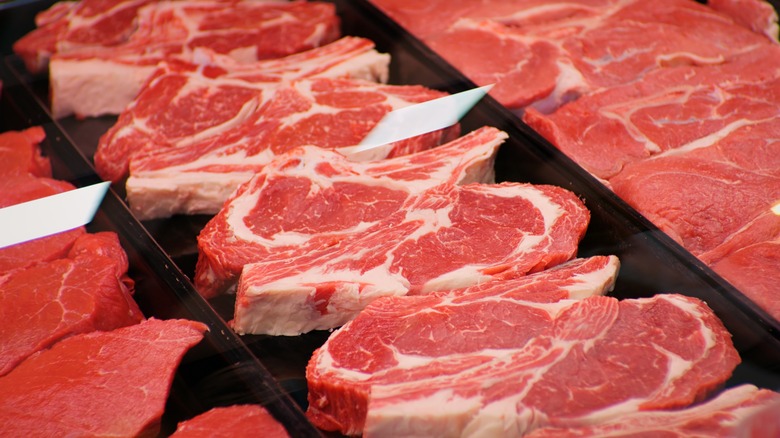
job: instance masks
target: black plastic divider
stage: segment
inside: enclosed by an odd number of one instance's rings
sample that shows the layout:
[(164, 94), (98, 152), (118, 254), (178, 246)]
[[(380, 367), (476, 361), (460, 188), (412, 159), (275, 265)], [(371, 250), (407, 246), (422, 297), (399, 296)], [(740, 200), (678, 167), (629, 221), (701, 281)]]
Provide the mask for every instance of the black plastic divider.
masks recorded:
[[(262, 404), (285, 426), (292, 437), (320, 436), (320, 432), (310, 424), (297, 403), (292, 400), (275, 379), (208, 303), (198, 294), (187, 277), (142, 225), (132, 215), (124, 202), (114, 191), (110, 189), (93, 221), (88, 226), (89, 232), (110, 231), (117, 233), (130, 261), (129, 275), (135, 282), (135, 299), (145, 316), (161, 319), (183, 318), (203, 322), (209, 327), (203, 341), (188, 351), (177, 371), (161, 426), (163, 436), (173, 432), (178, 422), (192, 417), (213, 407), (244, 403)], [(71, 138), (47, 113), (29, 83), (30, 77), (18, 74), (18, 70), (10, 66), (19, 61), (9, 56), (0, 71), (3, 88), (0, 94), (0, 130), (18, 130), (33, 126), (42, 126), (46, 132), (46, 139), (42, 144), (43, 151), (51, 160), (55, 178), (68, 181), (79, 187), (101, 181), (84, 152), (75, 147)]]

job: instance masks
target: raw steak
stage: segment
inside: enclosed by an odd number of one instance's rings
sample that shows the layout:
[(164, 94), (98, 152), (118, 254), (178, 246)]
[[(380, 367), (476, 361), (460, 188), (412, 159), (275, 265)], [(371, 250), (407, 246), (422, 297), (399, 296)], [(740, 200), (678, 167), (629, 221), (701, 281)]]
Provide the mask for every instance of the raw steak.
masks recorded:
[(29, 358), (0, 380), (0, 434), (7, 436), (156, 436), (175, 371), (187, 350), (199, 342), (207, 328), (204, 324), (185, 320), (163, 320), (149, 319), (141, 323), (107, 332), (95, 332), (72, 336)]
[[(6, 247), (0, 249), (0, 276), (12, 270), (27, 267), (42, 261), (48, 261), (65, 256), (68, 252), (76, 239), (86, 231), (82, 226), (72, 230)], [(74, 189), (74, 186), (67, 182), (44, 178), (35, 177), (28, 174), (13, 176), (6, 176), (0, 177), (0, 208), (9, 206)], [(6, 233), (13, 230), (5, 230)]]
[(239, 282), (232, 326), (239, 333), (258, 333), (280, 335), (294, 335), (313, 330), (337, 327), (347, 322), (369, 303), (379, 297), (427, 293), (472, 285), (495, 279), (508, 279), (534, 272), (565, 262), (573, 257), (588, 224), (589, 213), (576, 195), (559, 187), (513, 183), (491, 184), (473, 183), (459, 186), (446, 183), (409, 196), (390, 214), (328, 246), (317, 245), (275, 254), (244, 266)]
[(308, 416), (319, 428), (369, 436), (520, 436), (542, 426), (570, 427), (602, 422), (631, 412), (683, 407), (701, 399), (729, 378), (740, 359), (723, 324), (701, 300), (674, 294), (619, 301), (615, 298), (599, 296), (553, 302), (525, 298), (507, 289), (503, 294), (451, 295), (445, 293), (416, 297), (395, 297), (374, 301), (358, 317), (331, 335), (324, 345), (315, 352), (306, 370), (309, 387)]
[(713, 145), (700, 141), (693, 144), (704, 147), (693, 149), (679, 149), (627, 166), (624, 171), (610, 180), (613, 191), (697, 256), (720, 245), (730, 236), (759, 215), (768, 211), (780, 197), (780, 135), (780, 124), (776, 119), (761, 123), (740, 123), (739, 127), (720, 134)]
[(780, 317), (780, 311), (773, 291), (779, 279), (776, 264), (777, 216), (769, 211), (780, 196), (780, 143), (776, 140), (780, 134), (780, 92), (780, 47), (768, 46), (744, 54), (718, 66), (669, 68), (646, 75), (640, 84), (614, 88), (582, 97), (546, 117), (533, 110), (526, 111), (525, 120), (586, 169), (609, 182), (615, 192), (678, 242), (712, 267), (775, 317)]
[(131, 156), (146, 152), (186, 145), (219, 135), (242, 124), (268, 100), (281, 82), (310, 76), (345, 77), (385, 82), (388, 75), (389, 56), (377, 53), (371, 41), (353, 37), (345, 37), (324, 46), (274, 60), (266, 60), (241, 65), (229, 58), (214, 54), (196, 63), (172, 60), (164, 62), (158, 67), (140, 93), (121, 113), (116, 123), (100, 138), (94, 160), (98, 172), (104, 180), (117, 182), (126, 177)]
[[(462, 18), (477, 19), (494, 19), (499, 22), (516, 14), (521, 14), (525, 11), (530, 11), (529, 15), (541, 15), (549, 12), (544, 11), (565, 10), (565, 7), (555, 5), (551, 7), (550, 1), (544, 0), (529, 1), (507, 0), (431, 0), (424, 2), (412, 0), (371, 0), (372, 3), (419, 38), (426, 39), (444, 32)], [(590, 1), (591, 7), (599, 3), (608, 4), (611, 0), (600, 1)], [(538, 7), (539, 11), (533, 12), (534, 8)], [(583, 4), (582, 9), (588, 8)], [(555, 11), (551, 15), (556, 16)], [(571, 3), (570, 8), (575, 5)]]
[(434, 149), (375, 162), (352, 162), (337, 152), (315, 147), (303, 147), (281, 155), (264, 167), (258, 175), (240, 187), (222, 209), (204, 228), (198, 237), (199, 257), (194, 281), (199, 293), (208, 298), (234, 288), (244, 264), (265, 259), (275, 253), (299, 256), (304, 248), (329, 247), (351, 234), (360, 232), (397, 211), (410, 196), (447, 181), (453, 183), (492, 182), (494, 154), (507, 135), (493, 128), (483, 128)]
[(472, 299), (478, 296), (489, 296), (509, 294), (520, 296), (525, 300), (544, 302), (553, 302), (568, 299), (580, 299), (595, 295), (603, 295), (613, 290), (620, 266), (620, 262), (616, 256), (594, 256), (589, 258), (576, 258), (564, 263), (546, 269), (542, 271), (519, 277), (482, 282), (471, 286), (439, 292), (457, 296), (467, 296)]
[(214, 408), (191, 419), (181, 422), (171, 437), (176, 438), (250, 438), (257, 437), (259, 432), (264, 438), (285, 438), (289, 436), (284, 426), (280, 423), (264, 408), (258, 405), (232, 405), (234, 406)]
[(752, 385), (742, 385), (725, 391), (712, 400), (686, 409), (636, 412), (618, 417), (606, 422), (588, 426), (568, 428), (540, 428), (525, 436), (531, 438), (559, 438), (594, 437), (605, 438), (651, 436), (700, 438), (736, 436), (751, 437), (776, 436), (777, 430), (771, 433), (765, 429), (772, 423), (756, 424), (757, 428), (750, 434), (740, 428), (743, 423), (764, 409), (776, 407), (780, 404), (780, 394), (770, 390), (758, 388)]
[(35, 19), (36, 28), (13, 44), (13, 50), (24, 62), (29, 71), (35, 73), (43, 72), (48, 66), (49, 58), (56, 53), (66, 52), (84, 47), (101, 46), (114, 46), (125, 42), (135, 29), (135, 21), (138, 9), (143, 6), (154, 2), (154, 0), (81, 0), (79, 1), (62, 1), (55, 3), (48, 9), (38, 14)]
[(768, 1), (762, 0), (708, 0), (707, 5), (714, 9), (732, 17), (741, 25), (754, 31), (766, 35), (772, 42), (778, 42), (778, 15), (773, 4)]
[(753, 413), (746, 418), (741, 420), (735, 429), (736, 431), (735, 435), (756, 438), (771, 438), (780, 436), (780, 418), (778, 414), (780, 411), (780, 404), (776, 399), (774, 403), (768, 403), (758, 409), (758, 411)]
[(706, 263), (717, 273), (728, 281), (776, 319), (780, 321), (780, 298), (777, 292), (777, 286), (780, 282), (780, 216), (776, 211), (766, 210), (727, 238), (723, 243), (712, 250), (700, 255), (699, 258)]
[(51, 165), (49, 159), (43, 156), (40, 149), (40, 144), (45, 138), (45, 133), (42, 127), (36, 126), (20, 131), (9, 131), (0, 133), (0, 177), (22, 174), (44, 177), (51, 177)]
[(474, 82), (479, 85), (495, 84), (489, 94), (511, 110), (519, 110), (538, 101), (550, 100), (550, 105), (557, 105), (586, 91), (588, 86), (584, 78), (571, 65), (557, 42), (523, 35), (511, 26), (497, 21), (463, 18), (443, 33), (430, 37), (426, 41), (430, 47)]
[(140, 322), (144, 318), (131, 296), (126, 277), (128, 262), (115, 234), (106, 232), (95, 234), (84, 234), (77, 239), (69, 257), (41, 263), (25, 269), (15, 270), (0, 281), (0, 318), (4, 322), (0, 327), (0, 376), (7, 374), (20, 362), (33, 353), (49, 347), (61, 339), (70, 335), (98, 330), (108, 330)]
[(776, 125), (780, 100), (780, 46), (766, 46), (734, 58), (730, 61), (716, 66), (687, 66), (657, 70), (644, 76), (641, 82), (608, 89), (582, 97), (562, 107), (552, 114), (545, 115), (533, 109), (526, 110), (523, 120), (588, 171), (601, 179), (609, 179), (618, 174), (626, 164), (642, 160), (665, 151), (680, 148), (693, 148), (715, 143), (738, 129), (750, 141), (761, 142), (765, 128), (751, 136), (750, 131), (753, 124)]
[(519, 111), (531, 105), (546, 113), (584, 93), (601, 88), (633, 82), (649, 71), (665, 66), (685, 64), (694, 65), (721, 63), (727, 58), (762, 45), (773, 45), (766, 37), (742, 26), (729, 17), (698, 3), (687, 0), (665, 0), (650, 3), (638, 0), (630, 1), (549, 2), (543, 1), (514, 2), (514, 10), (507, 2), (493, 1), (464, 7), (460, 2), (444, 7), (444, 23), (452, 22), (442, 31), (431, 31), (445, 27), (440, 23), (428, 26), (440, 9), (431, 5), (428, 16), (417, 14), (421, 7), (415, 3), (393, 0), (373, 0), (413, 31), (424, 27), (421, 38), (435, 51), (479, 85), (496, 84), (490, 93), (507, 107)]
[[(240, 124), (200, 141), (177, 147), (135, 154), (130, 164), (130, 175), (126, 184), (128, 201), (133, 212), (139, 219), (166, 217), (175, 214), (216, 214), (238, 185), (247, 181), (278, 155), (298, 146), (311, 145), (327, 148), (354, 146), (359, 143), (385, 114), (397, 108), (443, 96), (442, 92), (419, 86), (385, 85), (372, 82), (346, 79), (315, 78), (296, 81), (276, 89), (272, 98)], [(457, 125), (393, 144), (391, 149), (377, 149), (378, 156), (371, 158), (384, 158), (430, 148), (445, 142), (460, 133)]]
[(89, 47), (54, 55), (49, 62), (51, 104), (53, 117), (58, 118), (73, 114), (80, 117), (118, 114), (138, 93), (159, 62), (172, 57), (192, 61), (195, 50), (204, 49), (230, 56), (241, 62), (252, 62), (262, 59), (276, 58), (310, 49), (337, 39), (340, 32), (334, 4), (320, 2), (259, 2), (250, 0), (222, 2), (201, 0), (197, 1), (166, 1), (154, 3), (138, 10), (137, 28), (124, 44), (108, 47)]

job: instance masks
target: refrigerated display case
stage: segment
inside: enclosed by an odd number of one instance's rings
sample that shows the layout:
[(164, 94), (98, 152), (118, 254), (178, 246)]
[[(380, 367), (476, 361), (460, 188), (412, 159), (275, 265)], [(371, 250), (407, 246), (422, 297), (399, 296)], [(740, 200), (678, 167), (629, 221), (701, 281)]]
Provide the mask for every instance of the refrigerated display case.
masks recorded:
[[(233, 297), (228, 295), (205, 301), (194, 288), (192, 282), (198, 255), (196, 237), (211, 217), (202, 215), (140, 221), (134, 218), (124, 201), (125, 194), (121, 186), (112, 187), (89, 230), (111, 230), (117, 232), (130, 258), (130, 275), (136, 282), (136, 298), (145, 315), (161, 318), (187, 318), (205, 322), (210, 328), (205, 341), (188, 353), (178, 372), (165, 415), (163, 433), (170, 433), (177, 422), (213, 407), (240, 402), (264, 404), (293, 436), (316, 436), (322, 434), (305, 419), (307, 388), (304, 369), (313, 351), (328, 338), (330, 331), (316, 331), (297, 336), (235, 335), (226, 324), (232, 317)], [(749, 382), (768, 389), (780, 388), (780, 323), (643, 217), (605, 186), (523, 123), (518, 116), (487, 96), (462, 119), (463, 133), (485, 126), (493, 126), (510, 134), (496, 158), (496, 180), (558, 185), (582, 197), (592, 216), (588, 230), (580, 245), (579, 256), (617, 255), (622, 266), (612, 296), (619, 298), (639, 298), (661, 293), (678, 293), (702, 299), (715, 311), (731, 334), (742, 359), (727, 387)], [(15, 23), (13, 30), (2, 25), (3, 62), (0, 68), (0, 131), (17, 130), (36, 125), (44, 126), (47, 136), (43, 144), (45, 154), (52, 158), (55, 177), (83, 186), (100, 181), (91, 163), (100, 136), (117, 120), (113, 117), (53, 119), (48, 109), (48, 77), (28, 73), (20, 59), (10, 52), (10, 42), (33, 27), (31, 10), (42, 10), (52, 2), (12, 2), (0, 6), (0, 23)], [(476, 85), (367, 1), (335, 0), (344, 35), (361, 36), (374, 41), (378, 50), (391, 55), (389, 84), (416, 84), (452, 93), (469, 89)]]

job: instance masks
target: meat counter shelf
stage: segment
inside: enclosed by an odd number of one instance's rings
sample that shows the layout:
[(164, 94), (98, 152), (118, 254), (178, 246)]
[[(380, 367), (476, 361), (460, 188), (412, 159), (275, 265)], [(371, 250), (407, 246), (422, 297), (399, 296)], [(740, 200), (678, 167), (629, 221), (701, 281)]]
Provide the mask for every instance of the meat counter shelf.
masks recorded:
[[(140, 223), (133, 217), (120, 196), (109, 190), (94, 219), (88, 226), (89, 232), (110, 231), (117, 233), (130, 262), (129, 276), (135, 281), (135, 299), (145, 316), (161, 319), (182, 318), (204, 322), (209, 327), (203, 341), (187, 352), (177, 370), (161, 424), (161, 434), (166, 435), (172, 433), (178, 422), (192, 417), (213, 407), (244, 403), (262, 404), (285, 426), (293, 437), (319, 436), (320, 432), (309, 423), (299, 406), (279, 384), (275, 377), (262, 365), (242, 341), (230, 330), (225, 322), (195, 290), (187, 277)], [(47, 137), (41, 145), (44, 154), (50, 158), (54, 177), (80, 187), (101, 181), (83, 151), (74, 147), (74, 141), (66, 131), (48, 115), (33, 88), (37, 80), (19, 74), (17, 60), (9, 56), (0, 68), (0, 79), (3, 85), (0, 95), (0, 132), (23, 129), (32, 126), (43, 126)]]
[[(490, 125), (506, 131), (510, 137), (501, 148), (495, 165), (499, 180), (558, 185), (573, 191), (583, 198), (591, 212), (591, 225), (580, 247), (580, 256), (615, 254), (621, 259), (621, 271), (613, 295), (620, 298), (648, 296), (658, 293), (676, 292), (704, 299), (719, 316), (732, 334), (743, 361), (728, 384), (752, 383), (765, 388), (780, 389), (780, 324), (664, 234), (590, 175), (529, 128), (516, 116), (490, 98), (485, 98), (463, 120), (464, 131)], [(450, 92), (462, 91), (475, 85), (365, 0), (336, 0), (344, 35), (361, 36), (373, 40), (379, 50), (392, 55), (390, 82), (394, 84), (418, 84)], [(148, 257), (143, 251), (152, 251), (166, 266), (159, 281), (173, 282), (181, 296), (171, 296), (168, 303), (159, 303), (159, 312), (180, 307), (178, 299), (195, 306), (199, 312), (209, 315), (213, 309), (220, 326), (232, 317), (232, 297), (221, 297), (205, 303), (193, 294), (190, 282), (197, 258), (196, 236), (209, 217), (197, 216), (145, 221), (140, 226), (131, 218), (121, 201), (125, 195), (119, 189), (111, 201), (118, 204), (110, 212), (112, 222), (125, 221), (131, 225), (132, 232), (142, 235), (135, 257)], [(224, 334), (242, 358), (247, 348), (260, 363), (259, 368), (270, 373), (273, 381), (267, 382), (265, 373), (238, 373), (260, 380), (256, 389), (263, 394), (266, 383), (272, 395), (281, 399), (287, 426), (300, 423), (301, 435), (313, 432), (298, 408), (306, 408), (305, 366), (311, 354), (329, 336), (326, 330), (297, 337), (245, 336), (238, 339), (231, 334)], [(6, 60), (5, 73), (24, 85), (18, 92), (28, 106), (22, 110), (34, 115), (24, 123), (45, 125), (77, 148), (81, 158), (79, 166), (88, 166), (99, 137), (117, 120), (112, 117), (78, 120), (72, 117), (52, 122), (47, 110), (48, 85), (46, 78), (29, 76), (19, 59), (12, 56)], [(298, 406), (289, 407), (287, 396)]]

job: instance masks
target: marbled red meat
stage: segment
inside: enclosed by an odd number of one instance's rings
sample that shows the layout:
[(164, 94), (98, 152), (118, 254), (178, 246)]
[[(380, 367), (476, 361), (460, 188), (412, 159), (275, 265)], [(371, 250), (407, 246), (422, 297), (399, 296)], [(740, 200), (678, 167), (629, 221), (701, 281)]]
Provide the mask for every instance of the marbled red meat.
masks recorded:
[(620, 300), (596, 295), (579, 300), (547, 301), (542, 294), (528, 299), (510, 289), (491, 294), (462, 295), (442, 293), (424, 296), (383, 298), (373, 302), (359, 316), (337, 331), (314, 354), (308, 366), (309, 404), (307, 414), (318, 427), (351, 435), (378, 436), (461, 436), (465, 435), (520, 436), (542, 426), (574, 427), (605, 421), (633, 412), (684, 407), (701, 400), (727, 380), (740, 360), (729, 334), (713, 312), (698, 299), (667, 293), (650, 298)]
[(582, 97), (547, 115), (529, 108), (523, 119), (562, 151), (587, 170), (599, 178), (609, 179), (620, 173), (626, 165), (670, 150), (692, 148), (715, 143), (730, 135), (740, 135), (743, 139), (757, 145), (758, 154), (762, 154), (763, 133), (775, 128), (780, 95), (780, 45), (762, 47), (717, 66), (686, 66), (662, 69), (649, 73), (638, 83), (605, 89)]
[(327, 329), (340, 326), (353, 317), (367, 304), (378, 297), (425, 293), (475, 284), (493, 279), (517, 277), (563, 263), (573, 257), (587, 226), (589, 214), (578, 198), (572, 193), (558, 187), (515, 183), (487, 184), (474, 183), (458, 186), (443, 184), (411, 196), (392, 214), (372, 224), (363, 231), (351, 234), (331, 246), (302, 250), (295, 254), (277, 254), (244, 266), (239, 280), (233, 324), (237, 332), (293, 335), (316, 329)]
[(776, 410), (780, 404), (780, 394), (770, 390), (758, 388), (752, 385), (742, 385), (724, 391), (713, 399), (684, 409), (649, 411), (641, 411), (624, 415), (602, 423), (578, 427), (538, 429), (525, 436), (529, 438), (578, 438), (591, 437), (595, 438), (642, 437), (662, 436), (669, 438), (700, 437), (747, 437), (756, 438), (777, 436), (778, 429), (770, 429), (771, 421), (755, 425), (755, 429), (749, 432), (743, 426), (764, 410)]
[(113, 46), (125, 42), (135, 29), (135, 21), (138, 9), (143, 6), (155, 2), (151, 0), (82, 0), (77, 2), (57, 2), (49, 9), (38, 13), (35, 21), (37, 28), (15, 42), (13, 46), (13, 51), (23, 59), (28, 70), (35, 73), (44, 71), (48, 65), (49, 58), (56, 53), (92, 46)]
[(305, 248), (327, 247), (396, 212), (410, 194), (419, 192), (446, 181), (453, 183), (492, 182), (494, 155), (507, 134), (491, 128), (485, 128), (433, 149), (384, 160), (369, 162), (352, 162), (337, 152), (313, 147), (300, 148), (278, 157), (235, 193), (222, 209), (204, 228), (199, 236), (199, 258), (195, 278), (195, 286), (202, 295), (211, 297), (234, 288), (244, 264), (268, 258), (272, 254), (298, 254)]
[(360, 38), (346, 37), (327, 45), (277, 59), (242, 64), (222, 56), (215, 55), (204, 61), (208, 65), (180, 60), (167, 60), (161, 63), (138, 95), (120, 114), (116, 123), (100, 138), (94, 158), (97, 171), (106, 180), (117, 182), (126, 177), (132, 156), (193, 143), (225, 132), (241, 124), (262, 106), (273, 94), (273, 90), (284, 81), (313, 76), (340, 76), (380, 81), (387, 80), (389, 57), (375, 52), (373, 42)]
[[(478, 182), (464, 183), (462, 169), (475, 166), (470, 158), (453, 169), (443, 168), (436, 178), (408, 172), (413, 169), (401, 162), (386, 167), (394, 172), (380, 175), (339, 169), (319, 160), (319, 173), (305, 170), (311, 166), (283, 168), (290, 175), (300, 175), (300, 188), (285, 193), (296, 196), (276, 197), (275, 209), (298, 204), (301, 193), (309, 219), (293, 223), (304, 227), (301, 233), (283, 221), (268, 239), (262, 229), (252, 229), (255, 220), (243, 222), (251, 211), (268, 211), (263, 199), (274, 191), (240, 191), (224, 208), (232, 211), (230, 228), (242, 240), (267, 245), (271, 250), (257, 251), (258, 257), (243, 266), (237, 292), (233, 328), (240, 333), (296, 334), (315, 329), (327, 329), (343, 324), (373, 299), (382, 296), (417, 294), (470, 285), (496, 278), (511, 278), (557, 265), (572, 258), (589, 222), (589, 212), (574, 194), (559, 187), (515, 183), (487, 184)], [(484, 128), (452, 142), (450, 146), (494, 149), (503, 139), (503, 133), (493, 128)], [(328, 210), (341, 211), (355, 208), (383, 214), (356, 219), (336, 216), (333, 231), (322, 233), (310, 225), (322, 223), (321, 217), (329, 217)], [(481, 169), (488, 154), (481, 153), (475, 161)], [(437, 154), (445, 145), (428, 151), (430, 156), (440, 160)], [(262, 186), (263, 173), (248, 184)]]
[[(330, 149), (357, 145), (385, 114), (394, 109), (444, 96), (442, 92), (419, 86), (385, 85), (372, 82), (347, 79), (311, 78), (292, 82), (275, 90), (273, 97), (241, 123), (207, 138), (177, 147), (146, 151), (133, 157), (126, 186), (130, 205), (136, 216), (142, 219), (168, 216), (179, 213), (192, 214), (200, 213), (215, 214), (238, 186), (247, 181), (278, 155), (299, 146), (311, 145)], [(427, 149), (438, 145), (459, 133), (459, 124), (454, 126), (395, 143), (389, 148), (378, 148), (371, 151), (377, 159)]]
[[(530, 106), (547, 113), (583, 94), (602, 88), (634, 82), (650, 71), (672, 65), (693, 65), (718, 64), (733, 56), (772, 42), (763, 35), (741, 25), (725, 14), (690, 0), (665, 0), (657, 2), (601, 0), (579, 2), (530, 0), (514, 2), (497, 1), (429, 3), (421, 4), (400, 0), (371, 0), (422, 39), (435, 51), (479, 85), (496, 84), (490, 93), (508, 108), (519, 111)], [(439, 10), (445, 11), (439, 21)]]
[(289, 55), (331, 42), (340, 36), (339, 21), (334, 5), (323, 2), (289, 2), (236, 0), (226, 1), (200, 1), (153, 2), (137, 10), (137, 16), (133, 18), (133, 29), (127, 39), (118, 44), (108, 46), (90, 45), (56, 53), (49, 59), (49, 78), (52, 114), (56, 119), (73, 114), (79, 117), (87, 117), (119, 113), (137, 94), (158, 63), (171, 58), (197, 60), (200, 50), (229, 56), (240, 62), (250, 62)]

